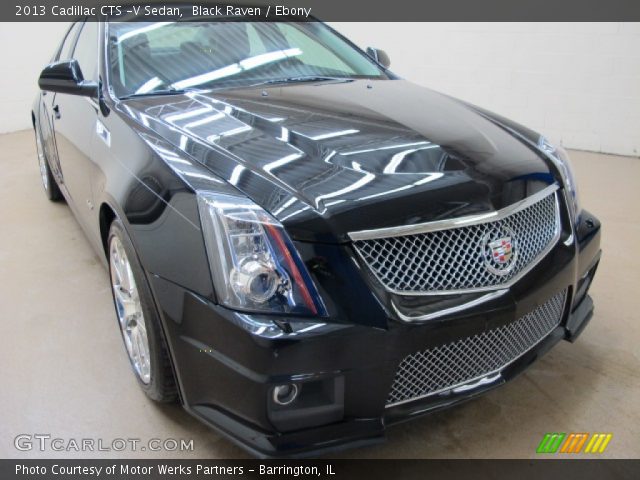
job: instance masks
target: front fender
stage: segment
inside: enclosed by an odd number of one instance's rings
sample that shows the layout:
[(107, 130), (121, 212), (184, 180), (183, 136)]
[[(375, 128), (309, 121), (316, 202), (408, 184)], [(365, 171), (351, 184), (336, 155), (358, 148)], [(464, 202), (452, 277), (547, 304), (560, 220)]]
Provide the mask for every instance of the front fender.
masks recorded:
[(118, 115), (110, 115), (104, 122), (110, 133), (111, 145), (97, 141), (96, 156), (98, 176), (93, 185), (97, 208), (96, 223), (100, 226), (103, 242), (105, 238), (105, 219), (109, 219), (109, 211), (120, 218), (136, 249), (140, 261), (147, 274), (158, 276), (215, 302), (215, 297), (211, 275), (200, 225), (196, 190), (201, 189), (228, 191), (228, 185), (218, 180), (203, 166), (184, 155), (178, 156), (173, 147), (161, 138), (133, 122)]

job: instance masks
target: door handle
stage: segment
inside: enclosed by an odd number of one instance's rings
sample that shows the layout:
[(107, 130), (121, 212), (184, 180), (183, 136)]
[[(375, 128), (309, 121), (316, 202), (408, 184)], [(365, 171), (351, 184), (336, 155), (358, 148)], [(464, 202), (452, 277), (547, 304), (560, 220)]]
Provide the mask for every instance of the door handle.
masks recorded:
[(53, 108), (54, 114), (56, 119), (60, 119), (61, 117), (59, 105), (54, 105)]

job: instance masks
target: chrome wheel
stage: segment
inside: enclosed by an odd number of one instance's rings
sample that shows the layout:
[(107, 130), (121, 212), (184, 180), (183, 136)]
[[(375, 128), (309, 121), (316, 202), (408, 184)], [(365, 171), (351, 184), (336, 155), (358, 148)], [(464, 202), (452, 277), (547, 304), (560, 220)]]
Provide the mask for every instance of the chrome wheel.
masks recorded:
[(36, 130), (35, 134), (36, 138), (36, 143), (38, 159), (42, 182), (45, 190), (47, 191), (49, 188), (48, 174), (47, 169), (46, 160), (42, 143), (39, 133)]
[(111, 239), (109, 249), (110, 273), (117, 314), (125, 345), (132, 364), (137, 374), (144, 384), (149, 384), (151, 375), (150, 352), (147, 331), (138, 290), (129, 261), (121, 241), (118, 237), (114, 235)]

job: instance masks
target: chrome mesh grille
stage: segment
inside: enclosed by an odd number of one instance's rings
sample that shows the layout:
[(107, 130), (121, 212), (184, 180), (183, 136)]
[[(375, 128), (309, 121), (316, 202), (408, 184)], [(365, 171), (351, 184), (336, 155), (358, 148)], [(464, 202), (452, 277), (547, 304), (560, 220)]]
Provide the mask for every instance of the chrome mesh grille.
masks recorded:
[(478, 379), (502, 369), (533, 347), (543, 339), (560, 323), (566, 298), (566, 289), (554, 296), (545, 303), (512, 323), (446, 344), (412, 354), (404, 358), (398, 367), (392, 387), (387, 400), (387, 407), (437, 393)]
[[(455, 291), (500, 286), (524, 271), (558, 240), (560, 229), (560, 224), (557, 195), (553, 192), (534, 203), (505, 217), (494, 221), (443, 230), (401, 236), (355, 241), (354, 246), (382, 284), (390, 290), (404, 294)], [(487, 268), (487, 242), (506, 237), (513, 239), (513, 253), (508, 270), (494, 272)]]

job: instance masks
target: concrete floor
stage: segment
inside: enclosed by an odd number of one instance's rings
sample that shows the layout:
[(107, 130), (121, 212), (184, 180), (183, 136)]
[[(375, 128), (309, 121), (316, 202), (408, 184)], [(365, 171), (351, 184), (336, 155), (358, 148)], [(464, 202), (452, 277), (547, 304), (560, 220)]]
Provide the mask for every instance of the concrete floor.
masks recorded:
[[(140, 392), (127, 360), (116, 324), (106, 273), (65, 203), (53, 204), (45, 198), (40, 184), (32, 132), (0, 135), (0, 216), (1, 222), (0, 249), (0, 457), (95, 457), (246, 458), (242, 451), (186, 414), (179, 406), (157, 406)], [(614, 434), (604, 457), (640, 458), (640, 320), (636, 304), (640, 290), (640, 159), (581, 152), (572, 152), (584, 205), (602, 220), (604, 256), (591, 292), (597, 309), (589, 327), (575, 345), (563, 342), (521, 377), (479, 399), (390, 429), (387, 444), (341, 453), (342, 458), (532, 458), (544, 432), (610, 432)], [(153, 438), (194, 439), (194, 452), (57, 453), (19, 452), (13, 446), (15, 435), (45, 433), (62, 438), (102, 438), (107, 444), (116, 438), (140, 438), (144, 443)]]

